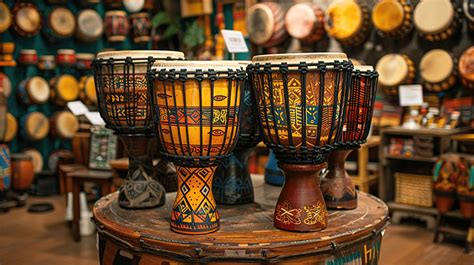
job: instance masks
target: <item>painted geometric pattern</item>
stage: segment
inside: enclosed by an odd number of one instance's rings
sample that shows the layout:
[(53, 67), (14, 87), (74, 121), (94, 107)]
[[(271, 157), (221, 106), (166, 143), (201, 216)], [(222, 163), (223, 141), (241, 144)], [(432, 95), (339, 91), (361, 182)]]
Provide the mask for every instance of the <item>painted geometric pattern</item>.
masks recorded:
[(9, 150), (7, 146), (7, 145), (2, 144), (1, 146), (0, 144), (0, 191), (3, 191), (9, 189), (10, 185), (11, 174), (10, 169), (10, 159)]
[(176, 168), (178, 175), (178, 190), (171, 214), (171, 225), (172, 229), (185, 233), (197, 233), (211, 231), (217, 229), (219, 224), (219, 217), (216, 208), (216, 204), (212, 192), (212, 178), (217, 167), (215, 166), (211, 167), (199, 168), (183, 167), (177, 166)]
[(186, 121), (189, 126), (200, 126), (201, 122), (205, 126), (211, 126), (211, 122), (213, 126), (225, 126), (229, 123), (232, 124), (238, 118), (234, 116), (238, 108), (219, 107), (215, 106), (213, 109), (209, 108), (202, 108), (202, 113), (200, 108), (187, 108), (186, 110), (182, 107), (164, 108), (160, 106), (159, 111), (160, 119), (162, 126), (168, 126), (168, 121), (173, 125), (179, 124), (180, 125), (186, 125)]

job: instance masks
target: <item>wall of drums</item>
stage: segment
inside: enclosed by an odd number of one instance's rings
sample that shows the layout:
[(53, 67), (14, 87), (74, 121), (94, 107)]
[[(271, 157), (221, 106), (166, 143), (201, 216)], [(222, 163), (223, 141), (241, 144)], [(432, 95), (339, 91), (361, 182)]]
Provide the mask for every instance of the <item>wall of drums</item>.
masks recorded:
[(71, 138), (79, 128), (78, 119), (65, 109), (68, 101), (81, 100), (93, 111), (96, 107), (97, 100), (90, 65), (96, 52), (106, 49), (151, 49), (150, 38), (142, 35), (150, 34), (142, 25), (149, 26), (152, 13), (137, 5), (131, 14), (122, 4), (123, 1), (55, 1), (31, 1), (31, 3), (9, 0), (0, 1), (0, 89), (6, 97), (8, 108), (5, 114), (0, 115), (0, 122), (6, 121), (7, 127), (6, 132), (1, 132), (0, 145), (6, 143), (10, 153), (27, 153), (32, 156), (36, 173), (42, 170), (55, 170), (48, 167), (48, 162), (57, 150), (71, 150)]

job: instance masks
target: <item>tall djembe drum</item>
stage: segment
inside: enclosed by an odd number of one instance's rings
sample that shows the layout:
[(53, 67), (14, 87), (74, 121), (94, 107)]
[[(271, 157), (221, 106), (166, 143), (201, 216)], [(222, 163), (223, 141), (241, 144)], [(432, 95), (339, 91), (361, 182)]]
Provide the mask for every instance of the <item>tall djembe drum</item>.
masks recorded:
[(254, 56), (252, 64), (248, 66), (249, 77), (255, 91), (258, 117), (262, 130), (263, 139), (267, 146), (273, 150), (279, 162), (279, 166), (285, 173), (285, 183), (278, 199), (275, 210), (274, 223), (276, 227), (285, 230), (304, 232), (321, 230), (327, 227), (328, 215), (323, 196), (320, 189), (318, 172), (324, 167), (327, 154), (333, 147), (342, 132), (342, 124), (344, 116), (344, 105), (351, 76), (352, 65), (344, 53), (310, 53), (306, 54), (283, 54)]
[[(219, 166), (216, 172), (213, 183), (213, 192), (215, 200), (219, 204), (227, 204), (232, 205), (250, 203), (254, 201), (254, 194), (252, 182), (248, 168), (248, 156), (261, 139), (260, 137), (258, 125), (255, 115), (255, 104), (254, 104), (252, 88), (246, 79), (245, 81), (242, 94), (242, 103), (240, 108), (242, 116), (236, 147), (233, 154), (228, 158), (224, 159), (223, 163)], [(250, 61), (240, 61), (239, 63), (245, 69)]]
[(178, 189), (175, 201), (171, 211), (171, 229), (176, 232), (186, 234), (203, 234), (216, 231), (219, 227), (219, 217), (212, 191), (213, 176), (220, 161), (229, 155), (235, 145), (238, 134), (239, 117), (241, 94), (246, 76), (245, 72), (238, 63), (230, 61), (187, 61), (185, 62), (156, 62), (149, 73), (148, 77), (152, 91), (152, 103), (158, 135), (164, 150), (163, 156), (175, 164), (178, 175)]
[(99, 53), (93, 64), (93, 69), (95, 80), (100, 114), (106, 123), (106, 127), (113, 129), (122, 141), (128, 154), (129, 160), (129, 166), (128, 173), (119, 190), (119, 206), (136, 209), (143, 208), (155, 207), (165, 204), (165, 190), (155, 176), (152, 163), (152, 155), (156, 146), (154, 134), (151, 106), (148, 98), (149, 94), (146, 73), (152, 63), (161, 60), (184, 59), (184, 54), (180, 52), (166, 51), (113, 51)]
[(331, 151), (328, 160), (328, 172), (322, 180), (321, 187), (327, 207), (331, 209), (353, 209), (357, 207), (357, 194), (353, 183), (345, 168), (345, 161), (348, 155), (366, 141), (370, 130), (376, 93), (378, 73), (374, 71), (373, 66), (354, 66), (348, 100), (345, 106), (346, 110), (343, 131), (340, 139), (337, 144), (337, 150)]

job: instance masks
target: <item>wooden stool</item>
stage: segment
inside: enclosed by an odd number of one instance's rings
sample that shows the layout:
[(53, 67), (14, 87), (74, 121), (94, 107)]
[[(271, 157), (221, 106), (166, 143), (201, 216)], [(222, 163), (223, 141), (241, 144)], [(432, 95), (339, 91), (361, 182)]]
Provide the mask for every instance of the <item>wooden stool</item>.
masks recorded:
[(84, 165), (80, 164), (65, 164), (63, 165), (59, 165), (58, 168), (58, 172), (60, 187), (60, 194), (65, 194), (66, 198), (66, 202), (67, 200), (67, 194), (68, 192), (72, 192), (72, 182), (70, 178), (68, 178), (67, 174), (71, 172), (87, 168)]
[(84, 169), (81, 169), (76, 171), (68, 173), (67, 177), (72, 179), (73, 205), (73, 221), (72, 225), (73, 233), (73, 238), (76, 242), (80, 240), (79, 220), (80, 222), (80, 200), (79, 196), (82, 184), (85, 182), (92, 182), (100, 186), (101, 190), (101, 195), (104, 196), (112, 192), (112, 181), (113, 177), (111, 171), (104, 171)]
[(361, 146), (358, 150), (358, 160), (357, 164), (358, 170), (358, 175), (353, 177), (353, 182), (359, 189), (361, 191), (368, 193), (369, 191), (370, 184), (378, 182), (378, 171), (372, 174), (368, 173), (372, 170), (368, 167), (369, 161), (369, 150), (370, 148), (379, 146), (381, 142), (381, 136), (370, 136), (365, 144), (361, 145)]

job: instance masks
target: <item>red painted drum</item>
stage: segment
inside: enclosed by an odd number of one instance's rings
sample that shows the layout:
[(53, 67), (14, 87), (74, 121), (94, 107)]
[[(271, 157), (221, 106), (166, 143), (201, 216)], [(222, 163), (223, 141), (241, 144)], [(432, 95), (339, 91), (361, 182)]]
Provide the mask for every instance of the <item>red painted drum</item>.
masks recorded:
[(120, 42), (124, 41), (127, 37), (129, 33), (129, 24), (126, 12), (117, 10), (113, 11), (109, 11), (105, 13), (105, 34), (109, 42)]
[(78, 53), (76, 56), (76, 68), (80, 70), (90, 70), (91, 68), (92, 61), (94, 60), (95, 56), (94, 54), (90, 53)]
[(60, 66), (74, 66), (76, 62), (76, 54), (74, 50), (72, 49), (59, 49), (58, 51), (57, 49), (56, 59), (56, 63)]
[(10, 9), (6, 3), (0, 2), (0, 33), (2, 33), (6, 31), (11, 26), (12, 22), (12, 18), (11, 14)]
[(292, 6), (287, 12), (285, 18), (285, 26), (287, 31), (289, 35), (293, 37), (301, 40), (306, 43), (312, 43), (321, 40), (325, 36), (324, 19), (324, 12), (321, 7), (315, 4), (307, 3), (300, 3)]
[(32, 157), (26, 154), (21, 153), (11, 155), (12, 177), (12, 188), (17, 191), (26, 191), (30, 188), (34, 178), (34, 168), (33, 161)]
[(275, 46), (284, 41), (287, 36), (284, 21), (285, 12), (279, 3), (271, 2), (264, 2), (253, 5), (249, 8), (246, 22), (250, 40), (251, 41), (256, 44), (265, 47), (270, 47)]
[(38, 58), (37, 51), (33, 49), (21, 49), (20, 52), (18, 60), (19, 62), (20, 63), (24, 65), (36, 65), (38, 62)]
[(130, 15), (131, 29), (131, 34), (133, 42), (138, 43), (146, 43), (150, 41), (151, 37), (151, 30), (152, 26), (151, 23), (150, 16), (148, 13), (144, 12), (142, 13), (134, 14)]

